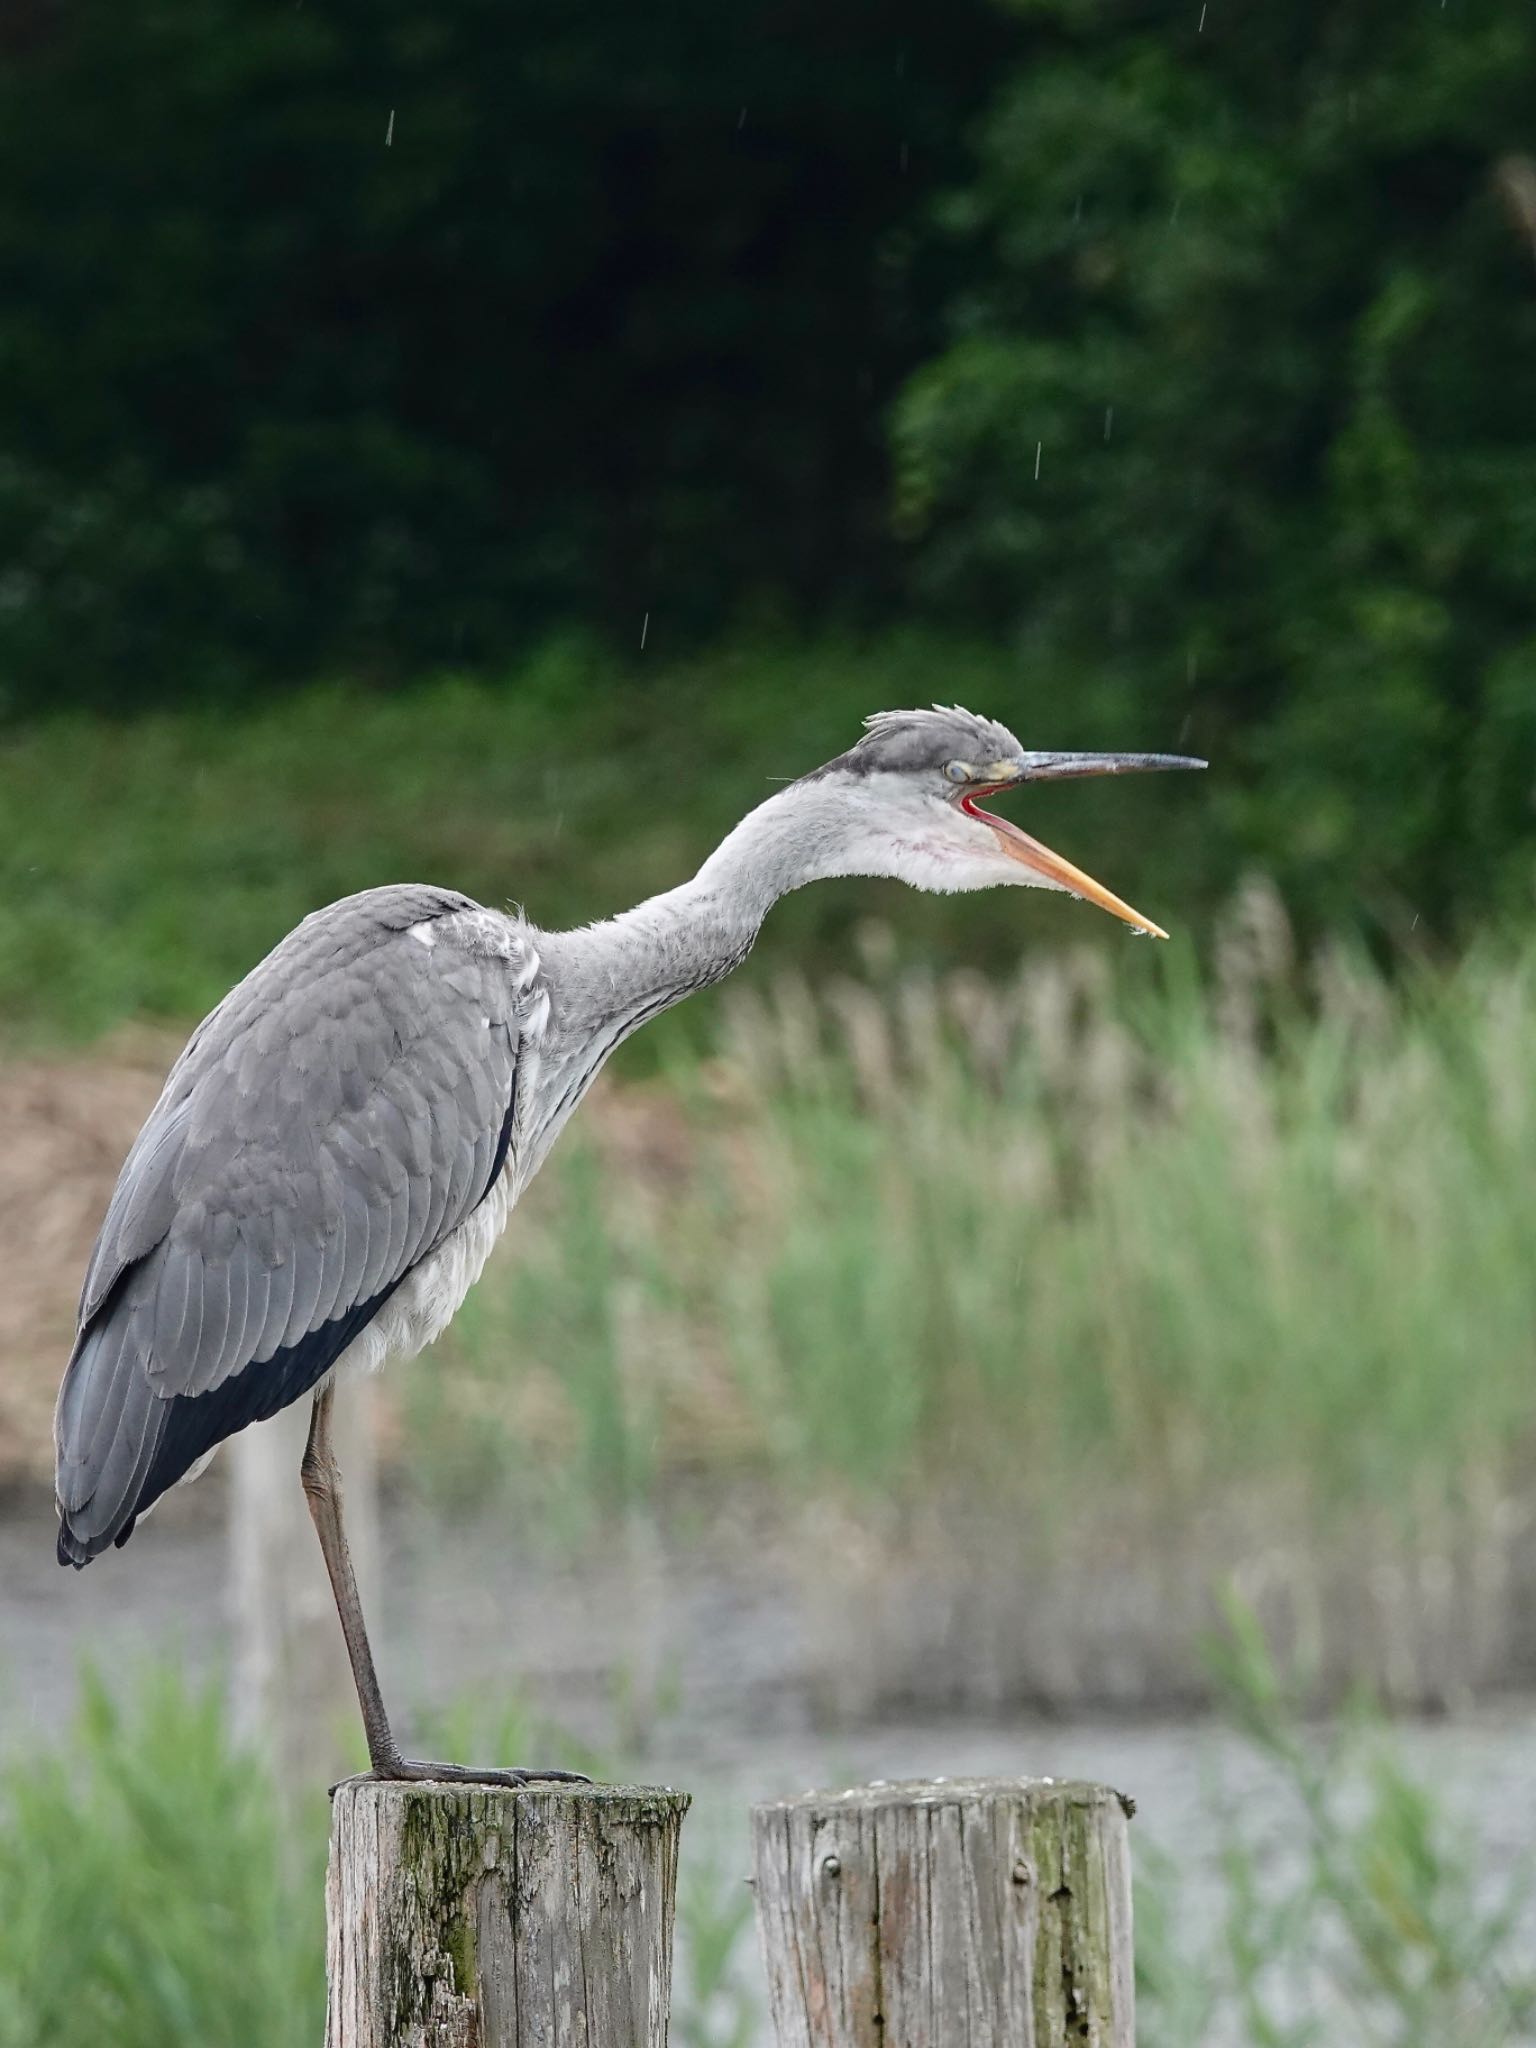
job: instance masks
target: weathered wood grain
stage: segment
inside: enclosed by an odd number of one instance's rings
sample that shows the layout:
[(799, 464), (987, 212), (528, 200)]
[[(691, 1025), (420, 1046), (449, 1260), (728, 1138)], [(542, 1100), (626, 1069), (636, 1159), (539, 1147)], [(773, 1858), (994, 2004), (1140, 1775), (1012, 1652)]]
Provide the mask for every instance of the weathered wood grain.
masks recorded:
[(520, 1790), (440, 1785), (394, 1785), (362, 1778), (345, 1781), (335, 1792), (327, 1892), (328, 1952), (327, 2048), (665, 2048), (670, 2000), (671, 1945), (679, 1835), (688, 1795), (652, 1788), (533, 1786)]
[(1107, 1788), (1083, 1783), (1020, 1779), (881, 1784), (761, 1805), (753, 1810), (754, 1882), (778, 2048), (1133, 2048), (1134, 2014), (1127, 1800)]

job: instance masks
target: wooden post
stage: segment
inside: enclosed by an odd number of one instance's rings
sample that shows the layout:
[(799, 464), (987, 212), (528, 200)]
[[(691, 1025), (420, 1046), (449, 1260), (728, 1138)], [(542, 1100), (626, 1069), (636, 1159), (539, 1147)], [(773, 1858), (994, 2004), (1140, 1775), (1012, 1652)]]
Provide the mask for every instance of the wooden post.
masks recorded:
[(326, 2048), (665, 2048), (670, 2002), (671, 1948), (679, 1834), (689, 1795), (665, 1789), (536, 1785), (518, 1791), (436, 1784), (397, 1785), (354, 1777), (335, 1790), (327, 1887), (328, 1993)]
[(753, 1811), (754, 1882), (778, 2048), (1133, 2048), (1134, 2025), (1128, 1801), (1105, 1787), (1042, 1778), (882, 1784), (757, 1806)]

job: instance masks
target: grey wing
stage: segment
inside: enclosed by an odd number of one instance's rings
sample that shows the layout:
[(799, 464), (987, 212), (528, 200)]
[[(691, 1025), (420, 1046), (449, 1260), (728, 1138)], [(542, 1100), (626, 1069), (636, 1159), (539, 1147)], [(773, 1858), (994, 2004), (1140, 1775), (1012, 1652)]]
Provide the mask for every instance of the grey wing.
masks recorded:
[(347, 899), (306, 920), (233, 991), (195, 1034), (126, 1161), (87, 1271), (76, 1340), (55, 1416), (60, 1561), (79, 1564), (131, 1533), (135, 1517), (223, 1438), (287, 1405), (316, 1384), (412, 1269), (464, 1221), (500, 1173), (513, 1133), (517, 1066), (534, 964), (521, 928), (449, 891), (398, 887)]

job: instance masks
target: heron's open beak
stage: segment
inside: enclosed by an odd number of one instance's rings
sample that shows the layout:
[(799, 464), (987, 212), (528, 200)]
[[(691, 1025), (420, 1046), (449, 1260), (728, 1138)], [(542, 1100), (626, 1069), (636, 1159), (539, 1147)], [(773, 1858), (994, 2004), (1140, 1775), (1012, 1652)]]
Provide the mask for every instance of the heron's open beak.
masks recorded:
[(1205, 768), (1207, 762), (1193, 757), (1150, 754), (1031, 753), (990, 766), (978, 786), (960, 798), (963, 809), (991, 827), (1004, 853), (1034, 871), (1049, 886), (1065, 890), (1106, 910), (1140, 932), (1160, 938), (1169, 936), (1162, 928), (1126, 904), (1097, 881), (1005, 819), (980, 809), (974, 798), (1028, 782), (1147, 771)]

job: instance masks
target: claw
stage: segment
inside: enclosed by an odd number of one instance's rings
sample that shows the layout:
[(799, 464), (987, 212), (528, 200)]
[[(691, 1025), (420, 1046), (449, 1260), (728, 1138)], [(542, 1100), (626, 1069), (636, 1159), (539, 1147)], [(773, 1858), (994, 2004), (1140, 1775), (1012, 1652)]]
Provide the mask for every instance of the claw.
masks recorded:
[(368, 1775), (382, 1781), (432, 1782), (479, 1784), (516, 1789), (538, 1782), (573, 1784), (590, 1784), (592, 1780), (583, 1773), (557, 1769), (469, 1767), (446, 1763), (393, 1758), (382, 1764), (376, 1764)]

